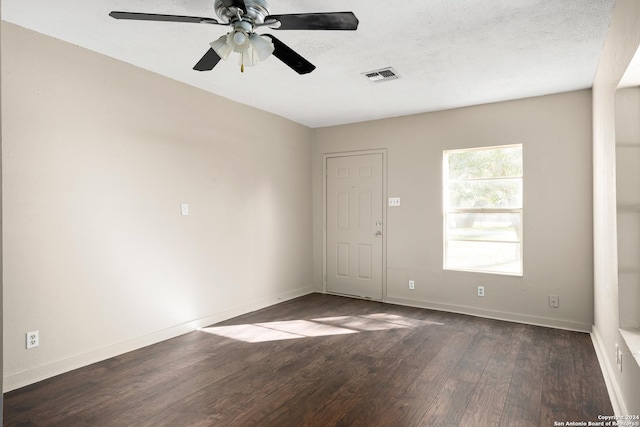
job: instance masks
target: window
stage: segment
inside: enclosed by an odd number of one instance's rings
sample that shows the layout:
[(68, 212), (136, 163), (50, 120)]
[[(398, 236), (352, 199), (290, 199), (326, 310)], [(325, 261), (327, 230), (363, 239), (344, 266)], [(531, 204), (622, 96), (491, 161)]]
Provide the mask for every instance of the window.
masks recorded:
[(523, 174), (522, 145), (505, 146), (474, 149), (445, 151), (443, 169), (444, 243), (444, 268), (448, 270), (458, 270), (515, 275), (523, 275), (522, 250)]

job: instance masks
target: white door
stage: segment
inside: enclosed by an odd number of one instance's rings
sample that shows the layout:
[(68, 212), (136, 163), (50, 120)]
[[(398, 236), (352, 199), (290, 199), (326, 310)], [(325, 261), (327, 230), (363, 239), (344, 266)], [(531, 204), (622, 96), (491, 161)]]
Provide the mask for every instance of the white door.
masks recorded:
[(382, 300), (383, 229), (382, 225), (383, 195), (382, 153), (361, 155), (327, 158), (326, 185), (326, 213), (327, 217), (326, 240), (326, 279), (328, 292)]

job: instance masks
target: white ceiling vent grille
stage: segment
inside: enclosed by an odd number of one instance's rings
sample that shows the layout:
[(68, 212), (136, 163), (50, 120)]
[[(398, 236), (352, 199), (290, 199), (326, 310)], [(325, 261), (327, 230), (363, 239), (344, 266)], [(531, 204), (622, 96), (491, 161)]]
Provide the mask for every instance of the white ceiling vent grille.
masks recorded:
[(391, 67), (381, 69), (363, 73), (362, 74), (372, 82), (378, 83), (381, 82), (398, 79), (399, 76), (396, 70)]

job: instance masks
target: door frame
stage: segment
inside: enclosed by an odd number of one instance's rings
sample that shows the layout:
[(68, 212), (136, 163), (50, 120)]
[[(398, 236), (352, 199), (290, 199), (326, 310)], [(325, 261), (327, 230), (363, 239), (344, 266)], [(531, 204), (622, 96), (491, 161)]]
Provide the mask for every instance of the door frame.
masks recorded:
[[(387, 241), (386, 237), (387, 227), (387, 149), (372, 149), (366, 150), (326, 153), (323, 154), (322, 175), (323, 191), (322, 210), (323, 243), (322, 262), (323, 263), (322, 274), (323, 293), (329, 293), (327, 290), (327, 162), (329, 158), (336, 158), (377, 154), (382, 154), (382, 201), (383, 203), (382, 212), (382, 298), (380, 301), (386, 301), (387, 297)], [(362, 298), (369, 300), (371, 298)]]

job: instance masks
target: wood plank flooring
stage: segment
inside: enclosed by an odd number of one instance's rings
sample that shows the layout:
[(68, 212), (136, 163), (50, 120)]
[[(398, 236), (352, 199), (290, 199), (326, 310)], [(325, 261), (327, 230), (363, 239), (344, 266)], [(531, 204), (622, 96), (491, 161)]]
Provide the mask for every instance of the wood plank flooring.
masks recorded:
[(311, 294), (83, 368), (4, 394), (4, 426), (444, 426), (553, 426), (555, 421), (596, 421), (598, 416), (614, 414), (589, 335), (572, 332), (320, 294)]

